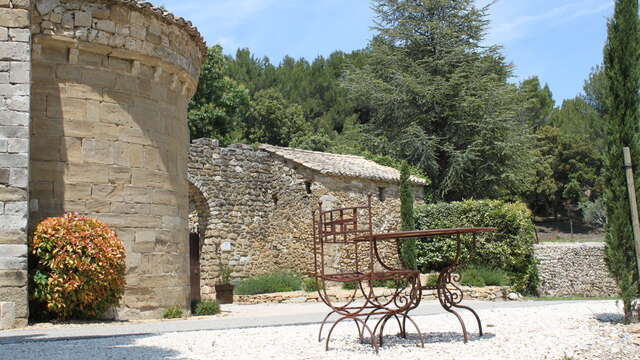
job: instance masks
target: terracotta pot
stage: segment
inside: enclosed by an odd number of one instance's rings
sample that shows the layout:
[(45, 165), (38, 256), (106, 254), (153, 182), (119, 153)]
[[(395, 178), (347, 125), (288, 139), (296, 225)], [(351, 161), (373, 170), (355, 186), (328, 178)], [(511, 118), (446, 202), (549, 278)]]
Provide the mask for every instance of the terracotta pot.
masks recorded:
[(216, 296), (216, 300), (217, 300), (219, 304), (228, 304), (233, 303), (233, 293), (234, 285), (230, 284), (224, 284), (222, 285), (215, 285)]

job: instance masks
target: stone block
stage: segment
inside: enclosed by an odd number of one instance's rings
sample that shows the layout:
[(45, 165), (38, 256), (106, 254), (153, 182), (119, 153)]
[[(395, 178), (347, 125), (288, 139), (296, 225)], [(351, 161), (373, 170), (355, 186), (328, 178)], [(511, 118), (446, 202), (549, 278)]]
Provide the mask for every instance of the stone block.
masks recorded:
[(26, 318), (28, 315), (27, 301), (28, 297), (27, 292), (27, 286), (21, 287), (0, 287), (0, 297), (3, 301), (12, 302), (15, 304), (15, 315), (16, 319), (21, 318)]
[[(92, 100), (101, 101), (102, 97), (101, 89), (94, 87), (82, 84), (69, 84), (64, 87), (64, 96), (72, 98), (81, 99), (88, 99)], [(72, 71), (73, 67), (69, 67), (69, 70)], [(78, 69), (75, 69), (76, 74)], [(91, 121), (93, 119), (87, 119)]]
[(27, 138), (29, 135), (28, 128), (24, 126), (0, 126), (0, 138), (4, 137), (5, 138)]
[[(80, 72), (76, 66), (65, 64), (58, 64), (56, 67), (56, 78), (59, 80), (63, 80), (77, 82), (81, 82), (82, 76), (82, 72)], [(36, 67), (33, 68), (36, 69)]]
[(13, 61), (11, 63), (10, 82), (16, 84), (26, 84), (30, 83), (30, 62), (19, 62)]
[(0, 153), (0, 164), (5, 167), (16, 168), (28, 168), (28, 158), (27, 154), (4, 154)]
[(14, 328), (15, 324), (15, 302), (6, 302), (2, 301), (4, 302), (0, 302), (0, 330), (6, 330)]
[(0, 189), (0, 201), (4, 202), (13, 201), (20, 201), (27, 200), (27, 194), (25, 190), (16, 188), (11, 188), (3, 187), (1, 188)]
[(111, 33), (115, 33), (116, 31), (115, 23), (113, 21), (109, 20), (96, 20), (93, 27), (99, 30)]
[(10, 231), (12, 230), (2, 230), (0, 233), (0, 244), (23, 244), (27, 241), (25, 232), (16, 230)]
[[(9, 61), (0, 61), (0, 72), (7, 72), (10, 70), (11, 62)], [(1, 27), (0, 30), (0, 34), (2, 30), (2, 28)], [(2, 41), (1, 39), (0, 41)]]
[(114, 154), (114, 143), (110, 141), (106, 141), (94, 139), (83, 139), (82, 144), (82, 150), (83, 158), (85, 162), (90, 162), (104, 164), (113, 164)]
[[(26, 258), (28, 249), (26, 244), (24, 245), (17, 245), (5, 244), (0, 246), (0, 257), (6, 257), (10, 258), (15, 257), (15, 258), (24, 257)], [(1, 270), (5, 268), (0, 267)], [(26, 211), (25, 214), (26, 216)]]
[(74, 23), (76, 27), (90, 27), (92, 18), (90, 13), (83, 11), (75, 11), (74, 14)]
[(0, 42), (0, 60), (19, 61), (28, 61), (30, 58), (30, 49), (28, 43), (16, 42)]
[(125, 185), (125, 189), (124, 196), (125, 202), (132, 203), (151, 203), (152, 199), (151, 194), (148, 188), (144, 187), (137, 186)]
[(18, 9), (0, 8), (0, 26), (12, 28), (25, 28), (30, 26), (30, 19), (29, 15), (28, 10), (24, 9)]
[(47, 116), (51, 118), (58, 119), (73, 120), (79, 120), (83, 121), (86, 120), (86, 115), (87, 111), (86, 106), (86, 101), (79, 99), (67, 98), (65, 97), (57, 98), (47, 97)]
[(25, 126), (25, 127), (29, 125), (29, 113), (17, 111), (11, 111), (5, 110), (0, 112), (0, 126)]
[(13, 28), (9, 30), (9, 37), (11, 41), (24, 42), (30, 42), (31, 33), (31, 29), (23, 29)]
[(10, 215), (20, 215), (27, 214), (28, 212), (28, 202), (26, 201), (19, 201), (17, 202), (9, 202), (5, 204), (4, 209), (4, 213)]
[(29, 140), (25, 139), (21, 139), (11, 138), (13, 139), (8, 139), (8, 149), (7, 149), (9, 153), (27, 153), (29, 150)]
[(93, 199), (99, 200), (118, 201), (124, 201), (124, 187), (120, 185), (116, 186), (117, 185), (100, 185), (95, 184), (92, 187), (91, 195)]
[(5, 27), (0, 27), (0, 41), (7, 41), (8, 39), (9, 29)]
[(77, 184), (67, 183), (61, 185), (61, 193), (56, 195), (57, 198), (64, 199), (65, 201), (70, 200), (87, 200), (91, 198), (92, 190), (92, 184)]
[(111, 7), (111, 19), (114, 23), (121, 24), (128, 24), (129, 22), (129, 16), (131, 12), (127, 7), (120, 5), (115, 5)]
[(114, 184), (130, 184), (131, 178), (131, 170), (126, 167), (110, 167), (109, 172), (109, 183)]
[(30, 109), (29, 97), (27, 96), (15, 96), (6, 99), (6, 105), (9, 110), (17, 111), (22, 112), (28, 112)]
[(88, 164), (77, 165), (69, 164), (64, 174), (64, 182), (80, 183), (105, 184), (108, 182), (108, 168), (102, 165)]
[(106, 200), (103, 200), (91, 199), (84, 202), (85, 207), (85, 211), (89, 213), (104, 213), (111, 212), (111, 205), (110, 201)]
[[(0, 259), (0, 269), (5, 270), (14, 270), (27, 271), (27, 256), (21, 257), (5, 257), (1, 256)], [(0, 218), (0, 231), (2, 231), (2, 218)], [(8, 246), (6, 245), (0, 245), (1, 246)]]
[(0, 138), (0, 153), (3, 153), (7, 152), (8, 148), (8, 139), (4, 139)]
[(28, 281), (27, 276), (27, 271), (21, 270), (0, 270), (0, 286), (5, 287), (5, 286), (20, 287), (26, 286)]
[(0, 168), (0, 185), (6, 185), (9, 183), (10, 177), (10, 169), (2, 168)]
[[(0, 84), (0, 96), (30, 96), (30, 84)], [(5, 44), (0, 42), (0, 60), (2, 60), (3, 52), (2, 45)], [(6, 60), (14, 60), (12, 59), (3, 59)]]
[(36, 0), (35, 4), (36, 8), (40, 14), (40, 15), (44, 15), (48, 14), (52, 10), (59, 5), (60, 1), (58, 0)]
[(100, 103), (100, 121), (107, 123), (122, 125), (127, 124), (131, 124), (133, 120), (132, 119), (126, 108), (121, 105), (117, 104), (107, 103)]

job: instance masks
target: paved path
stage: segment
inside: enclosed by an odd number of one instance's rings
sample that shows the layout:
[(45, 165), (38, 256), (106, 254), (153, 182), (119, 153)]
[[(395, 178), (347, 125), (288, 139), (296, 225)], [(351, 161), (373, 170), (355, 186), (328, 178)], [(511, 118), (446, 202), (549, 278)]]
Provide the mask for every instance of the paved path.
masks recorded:
[[(156, 334), (174, 332), (209, 330), (216, 330), (320, 323), (328, 311), (328, 307), (322, 303), (289, 303), (285, 304), (229, 305), (222, 305), (223, 316), (205, 317), (179, 320), (109, 323), (78, 325), (65, 325), (49, 327), (43, 327), (37, 326), (14, 330), (0, 331), (0, 344), (48, 341), (56, 341), (74, 339)], [(571, 303), (571, 301), (534, 301), (512, 302), (495, 302), (465, 301), (464, 304), (478, 310), (487, 309), (529, 308)], [(444, 312), (437, 301), (426, 301), (421, 304), (419, 308), (413, 311), (411, 315), (436, 315)]]

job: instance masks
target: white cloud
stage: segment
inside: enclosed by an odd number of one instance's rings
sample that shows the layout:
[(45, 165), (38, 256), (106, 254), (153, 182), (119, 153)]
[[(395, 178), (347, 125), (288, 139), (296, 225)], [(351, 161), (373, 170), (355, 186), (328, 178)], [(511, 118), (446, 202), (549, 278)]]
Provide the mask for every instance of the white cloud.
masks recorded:
[[(524, 2), (511, 1), (507, 4), (506, 2), (500, 2), (492, 7), (492, 13), (491, 17), (492, 23), (489, 32), (490, 42), (503, 44), (518, 39), (533, 35), (541, 29), (551, 29), (561, 25), (569, 23), (579, 18), (596, 14), (604, 13), (613, 7), (613, 0), (609, 0), (605, 3), (601, 0), (582, 0), (580, 1), (570, 1), (558, 6), (552, 8), (541, 6), (539, 12), (523, 15), (523, 13), (531, 12), (531, 8), (526, 6)], [(485, 0), (477, 0), (478, 5), (484, 5), (489, 1)]]

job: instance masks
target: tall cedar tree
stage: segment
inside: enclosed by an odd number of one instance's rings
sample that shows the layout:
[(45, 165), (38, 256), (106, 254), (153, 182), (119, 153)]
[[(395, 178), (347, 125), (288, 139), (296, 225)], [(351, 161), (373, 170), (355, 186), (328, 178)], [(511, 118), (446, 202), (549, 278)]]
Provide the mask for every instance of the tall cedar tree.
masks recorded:
[(499, 47), (483, 45), (488, 24), (487, 15), (488, 7), (476, 8), (473, 0), (374, 0), (373, 8), (377, 16), (377, 35), (372, 39), (366, 65), (347, 69), (343, 83), (356, 103), (370, 104), (373, 114), (370, 125), (374, 133), (384, 135), (398, 154), (391, 154), (404, 159), (419, 167), (432, 178), (436, 197), (452, 200), (468, 197), (493, 198), (522, 193), (528, 188), (533, 177), (533, 140), (521, 126), (518, 116), (520, 106), (516, 87), (506, 81), (512, 76), (512, 66), (505, 61)]
[[(400, 186), (401, 214), (401, 230), (406, 231), (415, 230), (415, 225), (413, 209), (414, 199), (411, 188), (410, 175), (410, 170), (408, 165), (406, 162), (401, 165)], [(410, 239), (404, 239), (401, 248), (401, 253), (403, 261), (406, 267), (410, 269), (416, 269), (417, 266), (416, 261), (417, 254), (415, 237)]]
[[(627, 146), (631, 149), (634, 169), (640, 170), (638, 159), (640, 155), (639, 133), (640, 49), (640, 29), (638, 15), (638, 0), (616, 0), (613, 18), (608, 23), (608, 40), (604, 50), (604, 68), (607, 85), (607, 135), (605, 159), (604, 188), (607, 215), (606, 258), (609, 270), (620, 288), (620, 295), (623, 301), (626, 323), (631, 322), (633, 300), (638, 294), (638, 277), (628, 197), (623, 162), (623, 147)], [(640, 184), (640, 172), (636, 171), (636, 184)]]

